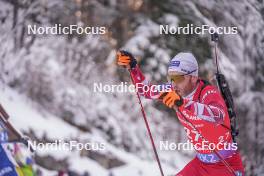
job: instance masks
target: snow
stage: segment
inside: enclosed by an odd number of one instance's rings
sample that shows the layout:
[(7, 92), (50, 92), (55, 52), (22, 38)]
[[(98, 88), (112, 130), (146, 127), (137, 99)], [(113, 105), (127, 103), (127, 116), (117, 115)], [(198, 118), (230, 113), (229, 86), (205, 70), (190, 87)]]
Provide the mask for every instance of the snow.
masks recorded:
[(46, 112), (46, 113), (42, 115), (31, 107), (25, 104), (26, 99), (25, 97), (10, 89), (6, 88), (2, 92), (0, 96), (0, 101), (7, 112), (10, 116), (10, 120), (19, 130), (32, 129), (37, 135), (39, 137), (44, 136), (42, 135), (47, 134), (49, 138), (53, 139), (60, 138), (65, 138), (69, 136), (76, 136), (79, 132), (74, 128), (69, 125), (62, 120)]
[[(84, 158), (82, 158), (77, 155), (76, 156), (72, 156), (70, 160), (70, 168), (73, 170), (75, 170), (81, 173), (83, 173), (88, 170), (91, 176), (96, 176), (98, 175), (103, 176), (107, 176), (109, 175), (109, 171), (108, 171), (104, 168), (98, 164), (94, 161)], [(79, 169), (76, 169), (77, 168)]]
[[(0, 101), (10, 116), (10, 122), (12, 122), (16, 128), (23, 132), (31, 130), (40, 138), (45, 134), (50, 139), (67, 139), (79, 136), (79, 140), (85, 140), (100, 142), (106, 144), (106, 150), (101, 152), (110, 154), (124, 161), (126, 164), (122, 166), (108, 170), (103, 167), (95, 161), (86, 157), (81, 157), (79, 151), (55, 150), (37, 150), (36, 154), (40, 156), (51, 156), (59, 160), (68, 158), (68, 161), (70, 165), (70, 169), (79, 173), (83, 173), (87, 171), (93, 176), (108, 176), (110, 172), (114, 173), (117, 176), (134, 176), (139, 175), (150, 176), (159, 175), (157, 164), (154, 159), (152, 161), (148, 160), (144, 160), (134, 155), (116, 147), (104, 140), (98, 133), (94, 132), (88, 134), (81, 132), (72, 126), (68, 124), (59, 118), (47, 112), (40, 112), (36, 111), (36, 105), (24, 96), (12, 89), (6, 87), (1, 90)], [(183, 167), (189, 159), (182, 156), (176, 153), (177, 159), (177, 168), (163, 163), (163, 168), (166, 174), (175, 174), (179, 169)], [(46, 169), (39, 167), (45, 174), (45, 176), (54, 175), (54, 171), (50, 171)], [(164, 154), (162, 158), (170, 157), (172, 153), (167, 153), (163, 151), (159, 151)]]
[(165, 24), (167, 24), (171, 26), (176, 26), (174, 27), (178, 26), (179, 20), (179, 18), (173, 14), (171, 14), (167, 13), (169, 14), (164, 14), (164, 16), (163, 16)]
[[(79, 152), (51, 151), (40, 151), (36, 154), (42, 156), (51, 155), (55, 158), (66, 160), (72, 164), (71, 168), (81, 173), (86, 170), (96, 175), (96, 170), (103, 175), (113, 172), (117, 175), (148, 175), (159, 174), (145, 128), (136, 95), (128, 93), (94, 93), (91, 87), (95, 81), (105, 84), (119, 84), (121, 80), (129, 82), (127, 72), (117, 67), (115, 60), (115, 52), (121, 48), (127, 49), (135, 55), (147, 79), (151, 81), (165, 83), (168, 62), (176, 53), (187, 49), (193, 51), (197, 58), (204, 58), (205, 64), (200, 64), (204, 72), (213, 72), (214, 66), (212, 62), (213, 54), (213, 48), (207, 48), (210, 43), (209, 35), (201, 36), (194, 35), (180, 36), (159, 34), (159, 24), (178, 26), (187, 21), (199, 25), (206, 24), (212, 26), (237, 26), (240, 32), (235, 35), (221, 35), (219, 45), (219, 61), (221, 70), (226, 76), (233, 94), (241, 128), (240, 139), (243, 158), (247, 158), (247, 171), (252, 175), (261, 175), (264, 171), (262, 155), (264, 136), (262, 132), (263, 126), (263, 80), (263, 38), (264, 34), (263, 11), (263, 2), (251, 0), (231, 1), (189, 0), (169, 1), (165, 3), (154, 2), (142, 4), (142, 8), (137, 11), (130, 9), (133, 4), (125, 2), (119, 3), (115, 1), (101, 3), (96, 1), (84, 5), (84, 9), (92, 7), (98, 9), (91, 13), (81, 9), (83, 17), (87, 18), (87, 23), (80, 19), (76, 20), (74, 15), (77, 8), (75, 1), (52, 1), (25, 3), (26, 8), (19, 8), (17, 22), (13, 16), (14, 4), (4, 1), (0, 1), (0, 42), (0, 80), (4, 87), (0, 97), (0, 101), (11, 115), (11, 120), (17, 128), (24, 132), (32, 131), (41, 141), (46, 134), (48, 140), (65, 139), (77, 139), (81, 141), (89, 141), (104, 142), (109, 148), (105, 151), (100, 151), (100, 154), (111, 155), (122, 160), (126, 165), (110, 170), (103, 168), (99, 162), (85, 157), (79, 157)], [(33, 43), (28, 45), (32, 36), (22, 35), (22, 27), (31, 24), (39, 23), (43, 26), (52, 26), (56, 18), (60, 23), (71, 24), (82, 23), (87, 26), (91, 23), (106, 26), (108, 31), (106, 35), (69, 36), (65, 35), (37, 35)], [(168, 140), (180, 142), (184, 141), (186, 136), (174, 115), (169, 114), (166, 109), (159, 110), (154, 102), (142, 99), (156, 143), (166, 136)], [(174, 174), (189, 161), (193, 151), (176, 151), (170, 152), (158, 151), (166, 174)], [(38, 165), (45, 173), (44, 175), (55, 175), (55, 171), (50, 171)], [(205, 46), (197, 42), (205, 39)], [(19, 41), (24, 42), (20, 47)]]

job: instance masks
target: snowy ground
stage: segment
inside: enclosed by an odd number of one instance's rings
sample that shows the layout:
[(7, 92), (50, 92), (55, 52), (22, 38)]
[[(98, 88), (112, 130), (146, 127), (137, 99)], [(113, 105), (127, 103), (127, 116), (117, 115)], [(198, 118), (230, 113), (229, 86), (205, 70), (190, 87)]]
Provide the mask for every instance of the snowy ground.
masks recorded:
[[(8, 87), (1, 87), (0, 101), (10, 115), (10, 120), (18, 130), (29, 132), (29, 128), (34, 131), (36, 136), (40, 138), (45, 134), (50, 139), (61, 139), (77, 137), (82, 138), (87, 137), (93, 140), (101, 142), (106, 144), (106, 151), (102, 152), (108, 152), (126, 163), (125, 165), (108, 170), (103, 167), (94, 160), (84, 157), (80, 157), (80, 153), (77, 151), (72, 152), (62, 151), (35, 151), (40, 156), (50, 155), (57, 159), (68, 158), (68, 162), (70, 163), (70, 169), (79, 173), (83, 173), (87, 171), (93, 176), (108, 176), (111, 172), (115, 176), (138, 176), (136, 175), (153, 176), (160, 175), (157, 164), (154, 160), (152, 161), (143, 160), (136, 156), (112, 145), (107, 142), (100, 136), (96, 133), (85, 133), (80, 131), (59, 118), (47, 112), (38, 112), (35, 104), (24, 96), (13, 90)], [(178, 160), (174, 162), (177, 167), (173, 167), (163, 162), (163, 168), (166, 175), (173, 175), (187, 163), (188, 159), (176, 152), (172, 153), (169, 152), (159, 151), (163, 158), (170, 158), (173, 154)], [(54, 175), (56, 171), (50, 171), (44, 168), (39, 167), (43, 171), (45, 176)]]

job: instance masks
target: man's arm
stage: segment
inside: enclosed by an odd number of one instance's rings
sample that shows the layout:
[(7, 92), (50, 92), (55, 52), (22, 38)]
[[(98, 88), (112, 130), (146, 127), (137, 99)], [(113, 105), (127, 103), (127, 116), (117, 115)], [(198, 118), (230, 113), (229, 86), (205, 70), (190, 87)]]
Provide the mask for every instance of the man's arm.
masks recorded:
[(138, 65), (136, 67), (131, 70), (131, 74), (133, 81), (136, 86), (138, 93), (142, 96), (143, 96), (148, 99), (158, 99), (160, 95), (160, 93), (167, 90), (167, 92), (170, 88), (170, 86), (169, 84), (161, 85), (153, 85), (148, 82), (145, 78), (145, 77), (141, 71)]
[(126, 51), (122, 50), (117, 53), (117, 63), (118, 65), (126, 67), (127, 69), (131, 71), (131, 75), (133, 82), (134, 83), (136, 87), (136, 91), (142, 96), (149, 99), (158, 99), (158, 96), (159, 98), (161, 92), (168, 91), (172, 88), (171, 87), (170, 84), (160, 85), (151, 85), (145, 78), (145, 77), (141, 71), (134, 56), (130, 53)]

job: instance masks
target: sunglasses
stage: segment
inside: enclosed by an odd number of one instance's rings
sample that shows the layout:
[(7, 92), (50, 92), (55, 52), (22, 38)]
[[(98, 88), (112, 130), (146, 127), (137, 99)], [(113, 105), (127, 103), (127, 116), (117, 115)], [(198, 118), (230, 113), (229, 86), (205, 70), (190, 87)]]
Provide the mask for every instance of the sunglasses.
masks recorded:
[(167, 78), (168, 82), (180, 83), (181, 82), (185, 79), (184, 76), (187, 75), (188, 75), (196, 71), (196, 69), (188, 73), (180, 75), (168, 75)]
[(167, 78), (168, 82), (180, 83), (181, 82), (185, 79), (184, 76), (185, 75), (168, 75)]

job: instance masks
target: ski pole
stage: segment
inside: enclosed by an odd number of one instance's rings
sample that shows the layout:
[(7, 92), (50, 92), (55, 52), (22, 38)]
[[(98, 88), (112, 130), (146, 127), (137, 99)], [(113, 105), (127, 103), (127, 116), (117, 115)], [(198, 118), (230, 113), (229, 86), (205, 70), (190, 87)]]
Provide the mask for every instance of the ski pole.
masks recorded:
[[(162, 176), (164, 176), (164, 174), (161, 164), (158, 154), (157, 150), (156, 149), (154, 141), (152, 135), (149, 125), (144, 109), (142, 104), (140, 96), (137, 90), (136, 91), (137, 96), (141, 109), (141, 110), (143, 117), (148, 133), (149, 136), (151, 141), (152, 146), (155, 156), (156, 160), (158, 164), (161, 175)], [(134, 81), (131, 74), (131, 70), (129, 69), (130, 78), (131, 78), (133, 84), (135, 85)]]
[(0, 119), (7, 128), (19, 139), (13, 141), (15, 141), (20, 142), (27, 146), (33, 154), (34, 150), (31, 145), (30, 146), (29, 139), (27, 138), (22, 136), (19, 131), (16, 130), (13, 126), (8, 120), (9, 119), (9, 115), (7, 113), (4, 109), (2, 105), (0, 103)]

